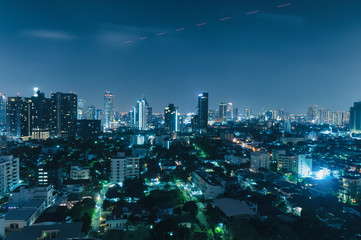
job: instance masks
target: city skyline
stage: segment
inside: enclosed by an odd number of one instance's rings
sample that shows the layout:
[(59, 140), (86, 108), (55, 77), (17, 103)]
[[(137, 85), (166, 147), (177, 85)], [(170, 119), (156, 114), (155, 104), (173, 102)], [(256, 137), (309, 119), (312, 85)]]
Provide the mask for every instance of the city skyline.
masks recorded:
[[(113, 2), (106, 5), (96, 2), (87, 2), (86, 9), (80, 13), (84, 5), (79, 1), (72, 1), (72, 8), (65, 8), (56, 3), (43, 1), (33, 4), (22, 1), (6, 3), (0, 11), (1, 29), (0, 66), (1, 92), (14, 97), (19, 91), (21, 96), (30, 96), (34, 87), (38, 87), (49, 96), (51, 91), (75, 92), (90, 105), (101, 108), (104, 91), (112, 91), (116, 97), (115, 108), (123, 112), (129, 111), (134, 101), (144, 94), (155, 112), (159, 112), (170, 103), (176, 104), (182, 112), (192, 112), (196, 106), (194, 99), (199, 92), (210, 92), (210, 106), (215, 109), (221, 101), (232, 102), (240, 109), (249, 108), (258, 113), (261, 109), (285, 109), (290, 112), (305, 112), (308, 105), (315, 104), (338, 110), (347, 110), (354, 101), (360, 100), (357, 61), (360, 36), (358, 12), (360, 8), (360, 1), (351, 1), (343, 5), (335, 2), (287, 1), (292, 4), (283, 8), (277, 8), (275, 3), (260, 0), (250, 3), (209, 1), (205, 3), (188, 1), (165, 3), (163, 7), (156, 8), (145, 1), (130, 3)], [(142, 36), (156, 36), (147, 41), (124, 45), (124, 41)], [(260, 10), (257, 14), (244, 14), (253, 10)], [(185, 27), (184, 31), (174, 32), (177, 27)], [(223, 17), (233, 17), (224, 21), (218, 21)], [(156, 34), (165, 32), (160, 37)], [(207, 24), (196, 27), (203, 22)]]

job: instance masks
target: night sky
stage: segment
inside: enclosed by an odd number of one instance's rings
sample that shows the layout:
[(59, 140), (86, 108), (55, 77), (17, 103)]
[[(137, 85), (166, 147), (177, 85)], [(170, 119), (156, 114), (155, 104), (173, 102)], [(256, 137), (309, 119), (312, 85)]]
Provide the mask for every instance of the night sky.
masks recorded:
[[(49, 97), (51, 91), (75, 92), (90, 104), (102, 109), (104, 91), (109, 90), (115, 93), (115, 110), (126, 111), (144, 94), (155, 112), (161, 112), (164, 106), (171, 102), (179, 106), (181, 112), (194, 111), (198, 92), (209, 91), (211, 108), (216, 107), (222, 100), (232, 102), (242, 110), (249, 107), (255, 111), (284, 108), (290, 112), (305, 113), (308, 105), (314, 104), (334, 110), (346, 110), (356, 101), (361, 99), (361, 0), (324, 0), (161, 0), (93, 1), (89, 0), (49, 1), (10, 0), (1, 2), (0, 13), (0, 91), (12, 97), (19, 92), (21, 96), (31, 96), (33, 87), (37, 86)], [(256, 10), (261, 12), (253, 14), (245, 14)], [(290, 2), (290, 6), (276, 7)], [(233, 17), (223, 21), (218, 20), (226, 17)], [(174, 31), (182, 27), (183, 31)], [(140, 40), (141, 36), (149, 39)], [(197, 27), (201, 23), (208, 24)]]

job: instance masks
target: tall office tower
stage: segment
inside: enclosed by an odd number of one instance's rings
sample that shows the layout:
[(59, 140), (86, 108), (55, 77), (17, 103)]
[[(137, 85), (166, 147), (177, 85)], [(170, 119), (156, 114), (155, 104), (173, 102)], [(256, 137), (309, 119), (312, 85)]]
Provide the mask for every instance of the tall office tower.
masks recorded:
[(286, 116), (285, 109), (281, 108), (280, 110), (279, 108), (278, 115), (278, 119), (282, 120), (286, 118)]
[(151, 108), (147, 102), (146, 111), (146, 115), (147, 127), (152, 126), (153, 124), (153, 115), (152, 106)]
[(227, 105), (225, 102), (221, 102), (219, 105), (219, 117), (222, 122), (225, 122), (226, 119)]
[(19, 184), (19, 158), (15, 158), (11, 155), (7, 156), (0, 156), (0, 195), (4, 195), (3, 194), (16, 188)]
[(64, 93), (58, 92), (56, 93), (52, 93), (51, 97), (51, 101), (52, 111), (50, 123), (53, 136), (62, 137), (74, 136), (76, 132), (77, 112), (77, 95), (73, 93)]
[(354, 133), (361, 133), (361, 101), (357, 102), (355, 102), (353, 107), (350, 108), (350, 122), (349, 120), (350, 131)]
[(174, 106), (174, 104), (169, 104), (168, 106), (164, 108), (164, 114), (165, 130), (169, 133), (171, 134), (179, 131), (180, 119), (180, 117), (178, 111), (178, 107)]
[(6, 109), (6, 116), (7, 132), (8, 136), (15, 137), (25, 137), (30, 136), (30, 104), (24, 99), (20, 97), (9, 97), (7, 102)]
[(233, 108), (233, 120), (236, 121), (238, 120), (238, 108), (234, 107)]
[(235, 116), (234, 114), (235, 106), (234, 108), (233, 103), (227, 103), (226, 114), (226, 120), (229, 121), (233, 121), (235, 120)]
[(0, 93), (0, 133), (1, 131), (6, 129), (6, 96), (4, 94)]
[(219, 116), (219, 110), (217, 109), (215, 110), (209, 109), (208, 117), (209, 121), (215, 121)]
[(348, 111), (343, 111), (342, 114), (342, 125), (346, 126), (349, 125), (350, 119), (350, 112)]
[(95, 110), (95, 106), (93, 105), (88, 106), (86, 108), (85, 115), (85, 119), (90, 120), (95, 120), (95, 114), (96, 116)]
[(50, 137), (50, 126), (51, 104), (51, 98), (45, 98), (45, 94), (38, 89), (39, 88), (34, 88), (34, 94), (31, 98), (26, 98), (26, 100), (30, 105), (30, 129), (31, 137), (35, 139), (46, 139)]
[(246, 117), (245, 115), (246, 119), (250, 119), (251, 117), (251, 109), (246, 109), (245, 113), (246, 111)]
[(129, 156), (126, 157), (124, 152), (119, 152), (116, 156), (111, 158), (111, 183), (122, 183), (125, 179), (130, 178), (138, 178), (139, 176), (139, 157)]
[(265, 112), (265, 120), (267, 121), (275, 119), (274, 118), (274, 111), (273, 110), (269, 110)]
[(110, 129), (111, 127), (111, 123), (114, 119), (114, 93), (113, 95), (110, 91), (106, 91), (104, 97), (104, 119), (103, 123), (104, 127), (104, 130)]
[(147, 110), (148, 106), (145, 98), (143, 97), (142, 99), (138, 100), (137, 101), (135, 119), (136, 128), (140, 130), (146, 130), (147, 128)]
[(206, 129), (208, 125), (208, 93), (202, 93), (198, 95), (198, 104), (197, 111), (198, 109), (197, 118), (197, 125), (199, 128)]
[(78, 99), (77, 115), (77, 119), (80, 120), (85, 119), (85, 100), (83, 99)]
[(318, 118), (317, 109), (317, 105), (310, 105), (307, 112), (307, 121), (309, 122), (313, 122), (317, 120)]
[(329, 108), (326, 112), (326, 116), (325, 121), (326, 123), (331, 124), (331, 118), (332, 118), (331, 114), (331, 110)]
[(129, 126), (132, 128), (136, 128), (137, 123), (137, 119), (136, 121), (137, 118), (136, 116), (137, 114), (137, 108), (136, 106), (132, 106), (132, 108), (129, 113)]
[(95, 114), (95, 120), (103, 120), (103, 113), (101, 109), (96, 109)]
[(335, 111), (337, 112), (332, 112), (332, 119), (330, 124), (337, 125), (341, 125), (342, 123), (342, 113), (339, 111)]
[(319, 114), (319, 122), (322, 123), (328, 123), (327, 115), (327, 111), (323, 108), (322, 107), (319, 111), (318, 116)]

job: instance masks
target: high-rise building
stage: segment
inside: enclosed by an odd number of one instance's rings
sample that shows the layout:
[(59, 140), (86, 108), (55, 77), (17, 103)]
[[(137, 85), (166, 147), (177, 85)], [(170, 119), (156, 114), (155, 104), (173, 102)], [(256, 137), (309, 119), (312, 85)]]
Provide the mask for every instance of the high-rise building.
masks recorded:
[(7, 131), (7, 135), (11, 137), (26, 137), (30, 136), (30, 104), (24, 99), (20, 97), (9, 97), (6, 106), (6, 117)]
[(343, 111), (342, 114), (342, 125), (346, 126), (349, 125), (350, 119), (350, 112), (348, 111)]
[(83, 99), (78, 99), (77, 115), (77, 119), (80, 120), (85, 118), (85, 100)]
[(279, 108), (278, 115), (278, 119), (282, 120), (286, 118), (286, 114), (285, 109), (281, 108), (280, 110)]
[(146, 114), (147, 114), (146, 119), (147, 123), (147, 127), (153, 126), (153, 114), (152, 107), (150, 107), (148, 103), (147, 104), (146, 109), (147, 107)]
[(339, 190), (338, 195), (339, 200), (345, 203), (358, 204), (361, 199), (361, 177), (348, 176), (344, 176), (339, 179), (340, 183), (340, 186)]
[(125, 156), (125, 152), (119, 152), (116, 156), (111, 158), (111, 183), (121, 183), (127, 178), (138, 178), (139, 176), (139, 157), (129, 156)]
[(51, 98), (51, 107), (52, 105), (51, 113), (51, 117), (50, 122), (52, 134), (53, 136), (62, 137), (74, 136), (76, 132), (77, 110), (77, 95), (73, 93), (64, 93), (58, 92), (56, 93), (52, 93)]
[(202, 93), (198, 95), (197, 120), (197, 127), (204, 129), (206, 129), (208, 125), (208, 95), (209, 97), (208, 93)]
[(95, 114), (95, 120), (103, 120), (103, 113), (101, 109), (96, 109)]
[(88, 120), (95, 120), (95, 114), (96, 116), (95, 110), (95, 106), (93, 105), (88, 106), (86, 108), (85, 115), (85, 119)]
[(317, 120), (318, 118), (317, 105), (310, 105), (307, 112), (307, 121), (309, 122), (313, 122)]
[(245, 117), (247, 118), (245, 119), (250, 119), (251, 117), (251, 109), (247, 109), (245, 110), (246, 114)]
[(178, 112), (178, 108), (173, 105), (175, 104), (169, 104), (168, 106), (164, 108), (164, 114), (165, 130), (169, 133), (179, 132), (179, 127), (180, 123), (179, 119), (180, 117)]
[(4, 130), (6, 129), (6, 96), (4, 94), (0, 93), (0, 133)]
[(354, 132), (355, 133), (361, 133), (361, 101), (357, 102), (355, 102), (353, 107), (350, 108), (350, 131)]
[(103, 123), (104, 127), (104, 130), (110, 129), (111, 127), (111, 122), (114, 121), (114, 94), (109, 91), (106, 91), (104, 97), (104, 119)]
[(224, 122), (226, 119), (227, 108), (227, 104), (225, 102), (221, 102), (219, 105), (219, 115), (220, 121)]
[(38, 89), (39, 88), (34, 88), (34, 95), (26, 99), (30, 106), (30, 129), (31, 137), (35, 139), (46, 139), (50, 137), (50, 128), (51, 128), (50, 124), (51, 108), (52, 108), (51, 103), (51, 99), (45, 98), (45, 94)]
[(233, 121), (234, 119), (234, 108), (233, 103), (227, 103), (226, 118), (227, 121)]
[(147, 128), (147, 107), (148, 109), (147, 103), (145, 98), (143, 97), (142, 99), (138, 100), (137, 99), (136, 112), (136, 116), (135, 120), (136, 124), (136, 128), (140, 130), (146, 130)]
[(3, 194), (16, 188), (19, 184), (19, 158), (15, 158), (11, 155), (7, 156), (0, 156), (0, 195), (4, 195)]

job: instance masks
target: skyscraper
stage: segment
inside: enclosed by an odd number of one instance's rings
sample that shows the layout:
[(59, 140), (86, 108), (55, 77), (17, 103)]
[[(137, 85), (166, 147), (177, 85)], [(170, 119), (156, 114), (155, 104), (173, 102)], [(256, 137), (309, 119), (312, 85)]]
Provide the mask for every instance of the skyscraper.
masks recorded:
[(197, 120), (197, 127), (201, 128), (202, 129), (206, 129), (208, 124), (208, 93), (202, 93), (198, 95)]
[(313, 122), (317, 120), (318, 118), (317, 105), (310, 105), (307, 112), (307, 121), (309, 122)]
[(355, 102), (353, 107), (350, 108), (350, 131), (354, 133), (361, 133), (361, 101), (357, 102)]
[(74, 136), (76, 132), (77, 110), (77, 95), (73, 93), (64, 93), (58, 92), (56, 93), (52, 93), (51, 100), (51, 116), (50, 123), (53, 136), (62, 137)]
[[(86, 109), (85, 114), (85, 118), (88, 120), (94, 120), (95, 118), (95, 106), (93, 105), (89, 105), (91, 106), (87, 106)], [(98, 120), (100, 120), (99, 118)]]
[(78, 99), (77, 115), (77, 119), (80, 120), (85, 118), (85, 100), (83, 99)]
[(140, 130), (146, 130), (147, 126), (147, 103), (145, 98), (141, 98), (143, 99), (137, 100), (136, 111), (136, 118), (135, 120), (136, 124), (136, 128)]
[(4, 94), (0, 93), (0, 133), (1, 131), (6, 129), (6, 96)]
[(30, 107), (28, 102), (24, 99), (18, 96), (19, 97), (9, 97), (7, 102), (6, 109), (6, 116), (7, 132), (8, 136), (15, 137), (25, 137), (30, 136)]
[(51, 98), (45, 98), (45, 94), (38, 89), (39, 88), (34, 88), (34, 95), (26, 99), (30, 106), (30, 131), (32, 138), (39, 139), (45, 139), (50, 137), (50, 126), (51, 104)]
[(114, 119), (114, 93), (113, 95), (110, 91), (106, 91), (104, 97), (104, 120), (103, 124), (104, 126), (104, 130), (110, 129), (111, 127), (111, 123)]
[(168, 133), (172, 133), (180, 131), (179, 130), (179, 119), (178, 108), (173, 105), (175, 104), (169, 104), (168, 106), (164, 108), (164, 117), (165, 129)]
[(251, 117), (251, 109), (247, 108), (249, 109), (246, 109), (245, 113), (246, 111), (246, 117), (245, 115), (246, 119), (250, 119)]
[(220, 121), (224, 122), (226, 118), (227, 106), (225, 102), (221, 102), (219, 105), (219, 115)]

